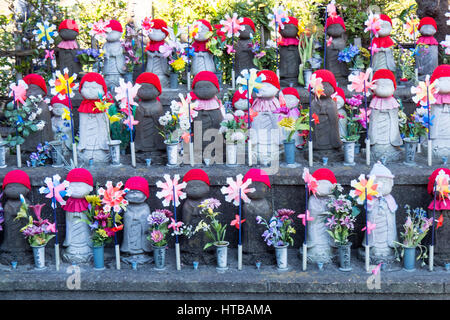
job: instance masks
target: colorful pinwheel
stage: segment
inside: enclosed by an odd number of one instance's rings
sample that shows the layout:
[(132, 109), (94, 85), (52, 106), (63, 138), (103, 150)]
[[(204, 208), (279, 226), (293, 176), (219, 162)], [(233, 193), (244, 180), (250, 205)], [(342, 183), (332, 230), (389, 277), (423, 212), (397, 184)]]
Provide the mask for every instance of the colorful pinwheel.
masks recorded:
[(103, 21), (101, 18), (98, 22), (90, 23), (88, 25), (91, 29), (89, 32), (89, 34), (98, 40), (102, 38), (102, 37), (106, 37), (106, 34), (112, 29), (109, 27), (107, 27), (109, 23), (109, 21)]
[(437, 86), (437, 80), (430, 84), (430, 77), (431, 76), (427, 75), (424, 81), (419, 82), (417, 87), (411, 87), (411, 92), (414, 96), (413, 95), (412, 99), (416, 104), (419, 103), (423, 106), (428, 106), (428, 104), (434, 104), (436, 101), (435, 95), (439, 90)]
[(26, 94), (28, 87), (28, 86), (23, 80), (19, 80), (17, 85), (14, 83), (10, 84), (10, 87), (11, 91), (9, 95), (10, 97), (14, 97), (14, 102), (16, 103), (21, 102), (19, 103), (24, 104), (27, 98)]
[(106, 181), (106, 189), (102, 188), (98, 188), (98, 194), (103, 205), (103, 209), (105, 213), (113, 212), (118, 213), (122, 209), (126, 210), (126, 206), (128, 205), (128, 201), (124, 198), (125, 194), (130, 190), (121, 188), (124, 186), (121, 181), (117, 183), (114, 188), (112, 181)]
[(364, 32), (370, 32), (377, 37), (378, 36), (378, 32), (381, 28), (381, 21), (380, 16), (379, 14), (375, 14), (372, 12), (370, 12), (368, 16), (368, 20), (365, 21), (365, 25), (366, 27), (364, 30)]
[(120, 78), (119, 85), (118, 87), (115, 87), (115, 91), (116, 95), (115, 96), (116, 100), (120, 102), (120, 105), (122, 109), (127, 109), (128, 111), (128, 105), (133, 105), (137, 106), (139, 104), (138, 103), (134, 101), (134, 100), (141, 85), (136, 83), (134, 86), (131, 82), (125, 82), (123, 78)]
[(374, 196), (378, 195), (377, 187), (378, 189), (378, 184), (374, 184), (375, 177), (369, 176), (368, 180), (366, 179), (364, 174), (361, 174), (358, 179), (360, 181), (354, 180), (351, 181), (351, 186), (355, 189), (350, 191), (349, 195), (354, 198), (356, 198), (358, 204), (363, 204), (366, 199), (366, 189), (367, 191), (367, 202), (369, 203), (373, 200)]
[(57, 174), (52, 177), (53, 178), (47, 177), (45, 178), (44, 183), (47, 185), (40, 188), (39, 191), (42, 194), (46, 194), (46, 198), (55, 199), (51, 204), (52, 208), (56, 209), (56, 201), (61, 205), (65, 205), (66, 201), (62, 198), (70, 195), (69, 191), (67, 189), (69, 186), (69, 182), (65, 180), (61, 183), (61, 177)]
[(337, 16), (336, 8), (335, 4), (335, 0), (332, 0), (327, 6), (327, 16), (332, 18), (336, 18)]
[[(273, 8), (273, 9), (272, 13), (268, 14), (269, 24), (269, 26), (275, 28), (276, 23), (281, 29), (284, 29), (284, 23), (289, 21), (288, 13), (285, 10), (283, 6), (278, 6), (277, 8)], [(275, 30), (276, 33), (279, 30)]]
[(370, 235), (372, 231), (376, 228), (376, 224), (374, 223), (369, 222), (371, 221), (367, 221), (367, 227), (366, 226), (361, 229), (361, 231), (365, 231), (367, 229), (367, 233)]
[(450, 194), (449, 186), (450, 176), (443, 171), (445, 170), (440, 170), (437, 176), (436, 177), (436, 190), (438, 193), (440, 200), (443, 200), (445, 204), (445, 199), (449, 199), (449, 192)]
[(320, 98), (320, 96), (325, 95), (324, 92), (324, 88), (322, 83), (323, 79), (319, 77), (316, 76), (316, 74), (312, 74), (311, 78), (310, 79), (310, 84), (309, 84), (315, 94), (316, 98)]
[[(180, 177), (177, 173), (174, 177), (173, 181), (168, 174), (164, 175), (165, 182), (159, 181), (156, 184), (157, 187), (162, 189), (155, 194), (159, 199), (163, 199), (162, 203), (165, 207), (169, 206), (172, 201), (177, 207), (180, 203), (180, 199), (186, 199), (186, 193), (182, 191), (186, 186), (186, 182), (179, 183)], [(175, 188), (175, 195), (174, 192), (174, 186)]]
[(178, 113), (179, 117), (184, 117), (187, 116), (188, 118), (190, 113), (190, 121), (194, 121), (193, 120), (198, 114), (199, 113), (195, 110), (198, 105), (198, 101), (192, 101), (192, 96), (188, 94), (187, 93), (186, 99), (181, 92), (179, 95), (180, 101), (172, 101), (172, 104), (178, 106)]
[(309, 169), (308, 168), (304, 168), (303, 174), (302, 177), (308, 188), (309, 193), (315, 195), (317, 191), (318, 185), (318, 183), (316, 179), (309, 173)]
[(151, 17), (145, 17), (142, 22), (141, 25), (142, 29), (144, 34), (146, 34), (150, 33), (152, 28), (153, 28), (153, 24), (152, 19)]
[(223, 186), (221, 189), (221, 193), (225, 195), (225, 200), (228, 202), (232, 202), (235, 206), (239, 206), (241, 200), (248, 204), (251, 201), (246, 194), (250, 192), (254, 192), (256, 190), (253, 188), (248, 188), (252, 181), (251, 179), (246, 180), (246, 182), (243, 182), (243, 178), (242, 174), (237, 174), (235, 182), (232, 177), (228, 177), (226, 181), (228, 185), (227, 187)]
[(352, 83), (348, 85), (348, 90), (350, 91), (354, 91), (358, 93), (363, 93), (367, 95), (371, 95), (369, 89), (374, 89), (376, 88), (375, 81), (369, 81), (370, 76), (372, 72), (372, 68), (368, 68), (366, 72), (361, 72), (357, 75), (349, 75), (348, 80)]
[(259, 90), (263, 85), (263, 81), (265, 80), (265, 76), (262, 74), (259, 76), (257, 76), (258, 70), (257, 70), (253, 68), (249, 70), (245, 69), (241, 71), (241, 76), (237, 77), (236, 84), (240, 84), (239, 92), (242, 93), (248, 90), (248, 94), (251, 98), (253, 91), (257, 93), (260, 91)]
[(57, 36), (59, 34), (56, 30), (56, 26), (52, 24), (51, 25), (48, 21), (44, 21), (44, 23), (39, 22), (35, 25), (38, 29), (33, 31), (36, 40), (41, 42), (41, 46), (42, 48), (49, 47), (47, 46), (54, 43), (54, 42), (53, 38)]
[(310, 216), (310, 214), (309, 209), (308, 211), (307, 209), (305, 214), (299, 214), (297, 217), (301, 219), (302, 219), (302, 223), (305, 227), (307, 221), (313, 221), (314, 219), (314, 218)]
[[(49, 82), (50, 86), (52, 87), (51, 92), (54, 95), (58, 95), (59, 99), (64, 99), (68, 93), (71, 98), (75, 95), (74, 91), (79, 85), (74, 82), (78, 76), (74, 73), (71, 77), (68, 73), (68, 68), (63, 68), (63, 74), (58, 70), (55, 72), (56, 78), (55, 80), (51, 79)], [(69, 88), (69, 93), (67, 92)]]
[(231, 18), (228, 14), (225, 15), (225, 19), (220, 21), (222, 25), (221, 31), (225, 33), (228, 38), (230, 38), (234, 36), (238, 37), (240, 33), (238, 32), (245, 29), (244, 25), (240, 25), (243, 23), (243, 18), (238, 18), (238, 14), (234, 12)]
[(415, 38), (418, 31), (419, 19), (415, 18), (409, 17), (404, 25), (404, 27), (406, 30), (406, 36)]

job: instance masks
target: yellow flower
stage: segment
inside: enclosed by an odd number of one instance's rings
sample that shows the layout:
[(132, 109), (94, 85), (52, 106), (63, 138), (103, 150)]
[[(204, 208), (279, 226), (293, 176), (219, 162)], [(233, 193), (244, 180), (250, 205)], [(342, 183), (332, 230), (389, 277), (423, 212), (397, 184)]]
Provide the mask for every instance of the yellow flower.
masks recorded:
[(300, 36), (305, 30), (305, 25), (303, 21), (301, 21), (298, 26), (298, 36)]
[(103, 229), (97, 229), (96, 232), (102, 237), (106, 238), (108, 237), (105, 230)]
[(290, 235), (291, 233), (294, 234), (296, 233), (296, 230), (291, 226), (289, 226), (287, 230), (287, 231)]
[(196, 233), (201, 230), (209, 229), (209, 226), (202, 220), (201, 220), (196, 227), (194, 232)]
[(367, 49), (362, 47), (358, 47), (363, 57), (368, 58), (370, 58), (370, 53)]
[(101, 102), (95, 102), (95, 107), (92, 109), (96, 110), (96, 109), (102, 112), (103, 112), (109, 108), (112, 104), (112, 103), (107, 102), (103, 102), (99, 101)]
[(100, 200), (99, 196), (93, 195), (89, 195), (85, 196), (86, 201), (88, 201), (88, 203), (89, 203), (94, 207), (101, 204), (101, 200)]
[(279, 126), (289, 131), (294, 131), (295, 129), (295, 121), (294, 119), (290, 117), (285, 117), (287, 118), (284, 118), (279, 122), (278, 123)]
[(171, 63), (172, 68), (177, 72), (184, 70), (186, 63), (182, 58), (179, 58), (175, 60)]
[(70, 121), (71, 119), (70, 111), (68, 109), (64, 108), (63, 113), (61, 116), (61, 117), (63, 120), (67, 120)]
[(119, 113), (112, 116), (111, 116), (107, 113), (105, 114), (108, 116), (110, 123), (112, 123), (120, 121), (124, 117), (123, 115)]

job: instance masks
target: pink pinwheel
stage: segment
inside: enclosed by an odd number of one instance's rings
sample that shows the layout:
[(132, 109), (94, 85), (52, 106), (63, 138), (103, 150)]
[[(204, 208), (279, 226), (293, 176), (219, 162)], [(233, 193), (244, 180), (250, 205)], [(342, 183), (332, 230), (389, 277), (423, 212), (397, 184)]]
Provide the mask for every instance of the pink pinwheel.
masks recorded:
[(52, 208), (56, 208), (56, 202), (60, 203), (60, 205), (65, 205), (66, 201), (62, 198), (66, 196), (66, 195), (70, 195), (67, 189), (70, 183), (66, 180), (60, 183), (61, 177), (57, 174), (51, 178), (49, 177), (45, 178), (44, 183), (47, 185), (40, 188), (39, 191), (42, 194), (46, 194), (46, 198), (52, 199), (55, 198), (55, 202), (52, 201)]
[(153, 28), (153, 24), (152, 19), (151, 17), (145, 17), (142, 22), (141, 25), (141, 26), (144, 31), (144, 33), (149, 33), (152, 28)]
[[(174, 177), (173, 181), (168, 174), (164, 175), (165, 182), (159, 181), (156, 184), (157, 187), (162, 189), (155, 194), (159, 199), (163, 199), (162, 203), (165, 207), (169, 206), (172, 201), (177, 207), (180, 203), (180, 199), (186, 199), (186, 193), (182, 191), (186, 186), (186, 182), (179, 183), (180, 177), (177, 173)], [(175, 195), (173, 190), (175, 186)], [(175, 196), (175, 200), (174, 197)]]
[(335, 1), (333, 0), (327, 5), (327, 13), (328, 17), (332, 17), (333, 18), (337, 17), (336, 7), (335, 5)]
[(170, 218), (171, 220), (171, 224), (168, 225), (168, 229), (172, 229), (176, 232), (179, 232), (179, 228), (183, 225), (183, 222), (179, 221), (180, 222), (174, 222), (176, 221), (172, 218)]
[(373, 54), (379, 52), (380, 50), (374, 42), (369, 48), (371, 50), (371, 54), (373, 57)]
[(46, 230), (48, 232), (56, 233), (56, 224), (54, 223), (50, 224), (52, 223), (48, 223)]
[(331, 36), (327, 39), (326, 43), (327, 47), (331, 46), (333, 39)]
[(221, 20), (220, 22), (223, 26), (220, 30), (225, 33), (228, 38), (231, 38), (234, 34), (234, 36), (238, 37), (240, 33), (238, 32), (245, 29), (244, 25), (240, 25), (243, 23), (243, 18), (238, 18), (238, 17), (237, 13), (233, 13), (232, 17), (230, 17), (227, 13), (225, 16), (225, 20)]
[(226, 46), (227, 50), (227, 54), (231, 54), (236, 52), (233, 46), (234, 45), (229, 45), (227, 44)]
[(16, 103), (20, 102), (20, 103), (24, 104), (26, 99), (27, 99), (26, 93), (28, 88), (28, 86), (23, 80), (19, 80), (17, 85), (13, 82), (10, 86), (11, 91), (9, 95), (10, 97), (14, 97)]
[[(371, 221), (367, 221), (367, 233), (370, 235), (372, 231), (376, 228), (376, 224), (374, 223), (369, 222)], [(365, 231), (366, 229), (366, 227), (365, 227), (361, 229), (361, 231)]]
[(320, 98), (320, 96), (325, 95), (324, 92), (324, 88), (322, 83), (323, 79), (319, 77), (316, 76), (316, 74), (312, 74), (311, 78), (310, 79), (310, 86), (315, 94), (316, 98)]
[(46, 61), (48, 59), (53, 60), (55, 59), (54, 52), (54, 50), (47, 50), (46, 48), (45, 53), (44, 61)]
[(423, 106), (427, 106), (429, 102), (429, 104), (433, 104), (437, 101), (434, 95), (439, 91), (437, 84), (438, 80), (436, 80), (432, 83), (430, 83), (430, 77), (428, 74), (425, 79), (425, 81), (421, 81), (419, 82), (417, 87), (411, 87), (411, 92), (414, 96), (413, 95), (412, 99), (416, 104), (419, 103)]
[(104, 21), (101, 19), (97, 22), (88, 24), (88, 25), (91, 29), (89, 32), (90, 35), (96, 37), (94, 38), (98, 39), (102, 37), (105, 37), (107, 32), (108, 32), (112, 29), (109, 27), (107, 27), (109, 23), (109, 21)]
[(139, 124), (139, 121), (135, 120), (133, 114), (130, 114), (123, 122), (124, 124), (128, 126), (128, 128), (133, 129), (134, 126)]
[(179, 108), (179, 112), (178, 113), (180, 117), (187, 116), (189, 117), (189, 113), (190, 113), (191, 121), (196, 117), (198, 113), (195, 109), (198, 105), (198, 101), (192, 101), (192, 99), (191, 95), (187, 94), (186, 98), (184, 98), (183, 93), (179, 93), (180, 102), (176, 102)]
[(121, 181), (117, 183), (115, 187), (113, 186), (112, 181), (107, 181), (106, 185), (106, 191), (103, 187), (98, 189), (98, 194), (103, 205), (103, 209), (105, 213), (109, 213), (112, 210), (117, 213), (122, 209), (126, 209), (128, 202), (124, 197), (128, 190), (129, 189), (121, 189), (124, 185)]
[(318, 186), (318, 183), (316, 179), (309, 173), (309, 169), (308, 168), (304, 168), (303, 174), (302, 177), (308, 188), (310, 194), (311, 192), (314, 196), (316, 194)]
[(252, 181), (251, 179), (246, 180), (246, 182), (243, 182), (243, 178), (242, 174), (237, 174), (235, 182), (232, 177), (228, 177), (226, 181), (228, 185), (227, 187), (223, 186), (221, 189), (221, 193), (225, 195), (225, 200), (228, 202), (232, 202), (235, 206), (239, 206), (240, 199), (246, 203), (250, 203), (250, 200), (246, 194), (250, 192), (254, 192), (256, 190), (253, 188), (248, 188)]
[[(289, 19), (287, 11), (285, 11), (283, 6), (278, 6), (277, 8), (273, 8), (273, 9), (272, 13), (268, 15), (268, 18), (270, 22), (269, 25), (270, 26), (274, 27), (276, 23), (281, 29), (284, 29), (284, 23), (289, 21)], [(275, 30), (276, 32), (279, 30)]]
[(230, 225), (236, 227), (236, 229), (239, 229), (240, 228), (240, 224), (244, 223), (247, 220), (245, 219), (240, 220), (239, 214), (238, 216), (236, 213), (235, 218), (235, 219), (231, 221)]
[(308, 209), (305, 214), (299, 214), (297, 217), (301, 219), (302, 219), (302, 223), (305, 227), (306, 224), (306, 221), (313, 221), (314, 219), (314, 218), (310, 216), (310, 213)]
[[(352, 83), (348, 85), (348, 89), (349, 91), (353, 91), (353, 90), (358, 93), (364, 93), (367, 95), (371, 95), (369, 89), (375, 89), (376, 87), (374, 81), (369, 81), (370, 76), (372, 72), (372, 68), (368, 68), (366, 72), (361, 72), (357, 75), (349, 75), (348, 79)], [(364, 91), (365, 88), (365, 92)]]
[(119, 82), (119, 87), (115, 88), (116, 95), (115, 97), (117, 101), (120, 101), (121, 108), (124, 108), (128, 109), (128, 103), (131, 107), (131, 105), (138, 105), (138, 103), (134, 101), (134, 100), (141, 85), (136, 83), (134, 86), (131, 82), (126, 82), (121, 78)]
[(364, 30), (364, 32), (371, 32), (373, 35), (377, 36), (378, 32), (381, 28), (381, 22), (380, 15), (378, 14), (374, 14), (371, 12), (370, 11), (368, 18), (369, 19), (365, 21), (365, 25), (366, 27)]

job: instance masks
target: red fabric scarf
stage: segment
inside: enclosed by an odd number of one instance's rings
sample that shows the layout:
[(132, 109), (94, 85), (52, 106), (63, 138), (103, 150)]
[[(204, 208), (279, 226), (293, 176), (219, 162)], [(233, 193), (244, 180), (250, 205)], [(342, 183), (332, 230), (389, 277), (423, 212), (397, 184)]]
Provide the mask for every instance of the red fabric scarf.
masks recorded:
[(279, 43), (280, 46), (284, 46), (297, 45), (297, 47), (299, 43), (299, 39), (295, 38), (282, 38), (280, 42)]
[(81, 103), (79, 109), (78, 107), (78, 112), (83, 113), (89, 113), (94, 114), (101, 113), (103, 112), (97, 109), (94, 110), (95, 106), (95, 102), (99, 102), (101, 101), (100, 99), (92, 100), (84, 99)]
[(209, 40), (205, 41), (194, 41), (192, 45), (192, 49), (193, 48), (195, 52), (208, 52), (210, 51), (206, 48), (206, 44), (207, 44)]
[(66, 202), (67, 203), (63, 206), (62, 207), (63, 210), (70, 212), (82, 212), (88, 210), (88, 203), (86, 199), (84, 198), (74, 198), (70, 197)]
[(158, 41), (154, 41), (150, 40), (147, 45), (145, 50), (147, 51), (156, 52), (154, 51), (159, 52), (159, 50), (160, 46), (164, 44), (165, 42), (164, 40)]
[(418, 38), (417, 43), (417, 44), (428, 45), (438, 45), (438, 41), (432, 36), (422, 36)]
[(388, 48), (394, 46), (395, 44), (393, 41), (390, 37), (391, 36), (388, 36), (384, 37), (377, 37), (373, 38), (372, 42), (372, 46), (374, 43), (377, 47), (378, 48)]

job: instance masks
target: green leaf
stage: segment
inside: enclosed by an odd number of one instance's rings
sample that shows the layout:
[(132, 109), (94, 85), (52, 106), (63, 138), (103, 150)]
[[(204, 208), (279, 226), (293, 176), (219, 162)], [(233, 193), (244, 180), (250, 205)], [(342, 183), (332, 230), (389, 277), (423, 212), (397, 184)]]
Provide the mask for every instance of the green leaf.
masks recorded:
[(205, 250), (213, 245), (213, 243), (207, 243), (203, 248), (203, 250)]

